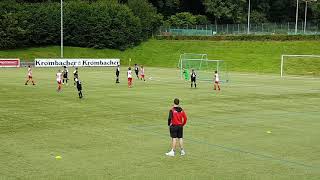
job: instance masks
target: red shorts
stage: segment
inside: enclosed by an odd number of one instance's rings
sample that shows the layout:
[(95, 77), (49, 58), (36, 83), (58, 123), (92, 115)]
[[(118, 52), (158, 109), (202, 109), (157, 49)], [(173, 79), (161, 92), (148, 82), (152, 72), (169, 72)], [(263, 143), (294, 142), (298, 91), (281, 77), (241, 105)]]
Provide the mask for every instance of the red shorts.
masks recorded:
[(219, 84), (219, 81), (215, 81), (216, 84)]
[(128, 78), (128, 82), (132, 82), (132, 78)]
[(59, 81), (56, 82), (60, 85), (62, 83), (60, 79)]
[(29, 79), (32, 79), (32, 76), (28, 76)]
[(141, 78), (144, 78), (145, 76), (146, 75), (141, 75)]

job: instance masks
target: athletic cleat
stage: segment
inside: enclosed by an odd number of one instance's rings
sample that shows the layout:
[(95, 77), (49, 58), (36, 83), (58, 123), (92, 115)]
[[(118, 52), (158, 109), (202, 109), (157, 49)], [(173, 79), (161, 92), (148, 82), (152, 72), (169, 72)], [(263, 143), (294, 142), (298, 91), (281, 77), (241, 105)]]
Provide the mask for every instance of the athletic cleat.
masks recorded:
[(180, 155), (183, 156), (186, 154), (184, 150), (181, 150)]
[(169, 151), (171, 152), (165, 153), (165, 155), (173, 157), (174, 155), (175, 157), (175, 155), (174, 151)]

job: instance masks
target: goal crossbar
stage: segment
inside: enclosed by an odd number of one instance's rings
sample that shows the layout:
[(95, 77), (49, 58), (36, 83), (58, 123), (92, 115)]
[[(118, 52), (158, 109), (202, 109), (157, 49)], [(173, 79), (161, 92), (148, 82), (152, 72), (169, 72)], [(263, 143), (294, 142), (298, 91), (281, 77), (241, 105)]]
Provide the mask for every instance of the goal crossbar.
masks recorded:
[(320, 55), (282, 55), (281, 58), (280, 73), (282, 79), (283, 75), (283, 71), (284, 63), (284, 58), (287, 57), (303, 57), (316, 58), (320, 58)]
[(200, 59), (186, 59), (181, 61), (203, 61), (216, 62), (222, 62), (225, 60), (214, 60)]

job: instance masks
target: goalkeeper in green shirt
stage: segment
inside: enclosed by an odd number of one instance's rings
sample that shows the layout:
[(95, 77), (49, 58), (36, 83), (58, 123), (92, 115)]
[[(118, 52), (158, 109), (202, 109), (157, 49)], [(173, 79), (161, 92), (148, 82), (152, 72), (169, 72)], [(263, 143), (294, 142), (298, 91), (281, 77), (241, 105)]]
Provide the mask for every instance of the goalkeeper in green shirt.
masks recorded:
[(184, 79), (187, 81), (189, 81), (190, 74), (188, 69), (183, 69)]

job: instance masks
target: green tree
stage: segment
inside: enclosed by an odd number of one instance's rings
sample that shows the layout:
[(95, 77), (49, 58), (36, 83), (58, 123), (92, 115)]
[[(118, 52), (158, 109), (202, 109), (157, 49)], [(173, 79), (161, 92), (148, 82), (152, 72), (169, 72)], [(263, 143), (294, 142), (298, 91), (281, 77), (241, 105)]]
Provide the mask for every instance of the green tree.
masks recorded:
[(162, 14), (166, 17), (170, 17), (172, 15), (176, 14), (176, 13), (181, 11), (181, 4), (180, 0), (149, 0), (149, 2), (153, 4), (153, 6), (157, 8), (158, 12)]
[(264, 13), (254, 10), (251, 12), (250, 18), (250, 22), (253, 23), (264, 23), (268, 22), (266, 15)]
[(197, 15), (195, 16), (196, 18), (196, 24), (199, 25), (203, 25), (210, 24), (210, 22), (206, 16), (204, 15)]
[(206, 8), (206, 12), (210, 15), (214, 17), (215, 21), (215, 23), (222, 18), (231, 20), (235, 23), (240, 22), (243, 18), (244, 15), (243, 10), (244, 5), (246, 1), (244, 0), (204, 0), (204, 4)]
[(188, 12), (184, 12), (180, 13), (175, 14), (177, 15), (173, 15), (166, 21), (166, 25), (178, 27), (183, 27), (196, 25), (197, 24), (197, 20), (196, 16), (195, 16)]
[(128, 3), (129, 8), (131, 9), (135, 16), (137, 16), (140, 20), (142, 28), (143, 36), (144, 39), (146, 39), (150, 37), (159, 27), (162, 23), (163, 16), (161, 14), (157, 14), (157, 10), (146, 0), (129, 0)]

